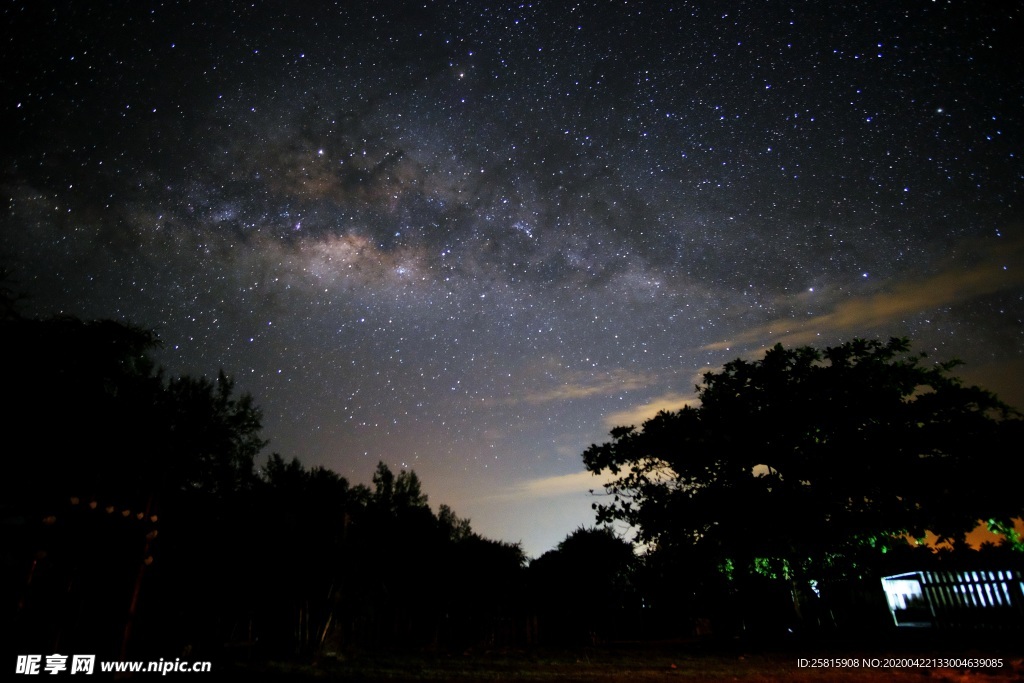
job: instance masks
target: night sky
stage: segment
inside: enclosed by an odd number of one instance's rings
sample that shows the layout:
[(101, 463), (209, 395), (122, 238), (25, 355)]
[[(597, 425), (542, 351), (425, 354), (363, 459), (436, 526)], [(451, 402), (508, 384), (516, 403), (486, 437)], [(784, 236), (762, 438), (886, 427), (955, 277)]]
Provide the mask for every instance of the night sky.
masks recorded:
[(262, 406), (268, 449), (367, 483), (378, 461), (417, 471), (432, 504), (447, 503), (485, 536), (516, 542), (535, 557), (594, 517), (580, 453), (612, 428), (691, 401), (701, 373), (777, 343), (832, 345), (857, 337), (907, 336), (936, 360), (964, 359), (959, 374), (1024, 408), (1024, 64), (1022, 6), (1003, 2), (533, 2), (207, 2), (3, 0), (2, 9), (2, 218), (0, 262), (29, 298), (23, 313), (119, 319), (157, 330), (164, 345), (157, 358), (170, 374), (214, 375), (221, 367)]

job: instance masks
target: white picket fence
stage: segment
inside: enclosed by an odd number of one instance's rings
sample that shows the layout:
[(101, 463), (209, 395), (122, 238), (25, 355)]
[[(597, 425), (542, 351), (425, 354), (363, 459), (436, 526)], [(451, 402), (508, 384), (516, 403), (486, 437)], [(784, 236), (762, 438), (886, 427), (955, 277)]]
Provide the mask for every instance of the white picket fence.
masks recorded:
[(884, 577), (881, 581), (895, 624), (900, 627), (978, 628), (1018, 628), (1024, 625), (1024, 578), (1018, 570), (979, 571), (929, 571), (913, 572)]

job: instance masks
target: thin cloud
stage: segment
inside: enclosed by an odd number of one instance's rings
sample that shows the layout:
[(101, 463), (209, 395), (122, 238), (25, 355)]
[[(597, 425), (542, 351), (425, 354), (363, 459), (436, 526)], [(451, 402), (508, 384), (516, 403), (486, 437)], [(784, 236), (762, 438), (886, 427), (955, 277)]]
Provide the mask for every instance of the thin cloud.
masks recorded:
[(890, 290), (837, 303), (831, 312), (801, 320), (789, 319), (777, 320), (742, 333), (731, 339), (707, 345), (704, 350), (725, 350), (734, 346), (782, 343), (786, 345), (797, 345), (812, 341), (821, 333), (861, 334), (874, 329), (893, 327), (912, 315), (956, 304), (961, 304), (980, 297), (1024, 285), (1024, 269), (1008, 267), (1005, 263), (1018, 263), (1022, 244), (1017, 244), (1006, 252), (999, 254), (999, 259), (991, 258), (968, 269), (948, 269), (934, 276), (895, 285)]
[(680, 410), (685, 406), (691, 406), (695, 407), (699, 405), (699, 399), (692, 395), (686, 395), (675, 393), (667, 393), (643, 404), (609, 414), (603, 419), (605, 427), (609, 430), (617, 426), (638, 426), (662, 411), (674, 412)]
[(563, 475), (558, 475), (544, 478), (529, 480), (524, 483), (521, 490), (524, 496), (532, 498), (538, 498), (588, 493), (592, 489), (598, 489), (603, 488), (604, 482), (609, 478), (592, 474), (588, 471)]
[(614, 369), (597, 378), (584, 377), (579, 373), (573, 373), (560, 385), (535, 391), (520, 397), (516, 400), (532, 403), (542, 403), (607, 395), (646, 388), (652, 380), (652, 376), (647, 374), (636, 374), (623, 369)]
[(603, 490), (605, 483), (613, 478), (610, 473), (604, 472), (599, 476), (586, 471), (562, 475), (556, 475), (527, 480), (510, 486), (489, 499), (499, 499), (520, 501), (564, 497), (580, 497), (588, 495), (591, 490), (598, 492)]

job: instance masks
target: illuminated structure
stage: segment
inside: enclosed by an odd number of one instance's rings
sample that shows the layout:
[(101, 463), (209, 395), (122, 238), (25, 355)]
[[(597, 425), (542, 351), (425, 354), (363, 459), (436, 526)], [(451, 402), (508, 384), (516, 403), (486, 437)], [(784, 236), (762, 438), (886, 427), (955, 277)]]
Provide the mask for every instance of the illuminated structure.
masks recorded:
[(1019, 628), (1024, 626), (1024, 578), (1021, 571), (1014, 570), (995, 571), (921, 571), (883, 577), (881, 581), (894, 622), (898, 627), (983, 628)]

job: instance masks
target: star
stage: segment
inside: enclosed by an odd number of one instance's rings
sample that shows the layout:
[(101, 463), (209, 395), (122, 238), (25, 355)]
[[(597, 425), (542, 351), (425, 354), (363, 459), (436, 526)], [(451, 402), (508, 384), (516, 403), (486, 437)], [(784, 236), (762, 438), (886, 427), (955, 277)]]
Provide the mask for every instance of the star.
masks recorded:
[(451, 1), (431, 4), (406, 21), (394, 10), (363, 13), (351, 5), (270, 9), (229, 2), (217, 13), (174, 2), (153, 13), (141, 6), (55, 12), (31, 5), (5, 17), (4, 131), (3, 263), (30, 297), (26, 313), (119, 318), (157, 331), (164, 343), (157, 360), (172, 374), (228, 372), (263, 407), (270, 449), (366, 482), (378, 461), (415, 469), (432, 501), (449, 504), (485, 535), (523, 543), (537, 556), (574, 528), (592, 522), (588, 485), (550, 495), (545, 483), (580, 474), (585, 446), (604, 440), (613, 417), (685, 404), (700, 373), (778, 342), (836, 344), (854, 337), (908, 336), (940, 358), (962, 357), (975, 378), (1021, 408), (1022, 245), (1021, 68), (1015, 49), (1021, 14), (971, 6), (868, 3), (819, 14), (736, 1), (716, 11), (619, 4), (586, 14), (548, 4), (474, 13)]

